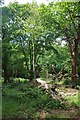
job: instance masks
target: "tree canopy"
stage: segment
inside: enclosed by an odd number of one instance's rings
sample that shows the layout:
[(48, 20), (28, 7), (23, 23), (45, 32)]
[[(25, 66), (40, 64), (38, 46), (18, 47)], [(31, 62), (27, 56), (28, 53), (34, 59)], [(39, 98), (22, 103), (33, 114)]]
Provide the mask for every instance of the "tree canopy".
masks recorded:
[[(45, 65), (49, 66), (52, 64), (54, 64), (59, 67), (60, 66), (64, 65), (69, 62), (69, 66), (70, 64), (70, 58), (72, 62), (72, 80), (75, 80), (77, 76), (77, 65), (78, 49), (78, 45), (80, 37), (80, 28), (79, 30), (80, 24), (80, 15), (79, 17), (80, 2), (58, 2), (56, 3), (52, 2), (47, 5), (43, 4), (42, 3), (39, 7), (36, 2), (24, 4), (19, 4), (16, 2), (13, 3), (11, 3), (6, 7), (2, 7), (2, 12), (3, 16), (2, 21), (2, 38), (3, 36), (2, 49), (3, 55), (2, 57), (3, 61), (2, 65), (3, 69), (3, 75), (6, 80), (5, 81), (11, 77), (11, 76), (28, 78), (31, 80), (35, 79), (38, 75), (39, 76), (42, 69), (42, 66), (46, 66)], [(63, 48), (61, 44), (65, 41), (66, 41), (64, 45), (63, 44)], [(65, 55), (69, 56), (68, 57), (67, 59)], [(67, 48), (67, 45), (69, 49), (65, 49)]]

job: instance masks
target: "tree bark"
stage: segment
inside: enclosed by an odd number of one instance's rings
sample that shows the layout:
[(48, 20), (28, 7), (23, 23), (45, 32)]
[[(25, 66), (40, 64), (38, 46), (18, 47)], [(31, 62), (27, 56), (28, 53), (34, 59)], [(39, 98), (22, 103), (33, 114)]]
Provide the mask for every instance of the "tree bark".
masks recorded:
[(78, 39), (75, 39), (74, 42), (74, 48), (72, 54), (72, 79), (73, 81), (77, 79), (77, 60), (78, 48)]
[(33, 56), (33, 79), (35, 80), (36, 79), (35, 70), (35, 52), (34, 45), (34, 41), (33, 44), (33, 54), (32, 52)]
[(72, 61), (72, 81), (75, 81), (77, 78), (77, 60), (78, 46), (78, 38), (74, 38), (74, 46), (72, 47), (70, 40), (67, 33), (65, 32), (66, 37), (68, 45), (69, 48)]
[(77, 56), (76, 52), (73, 52), (72, 63), (72, 81), (75, 81), (77, 78)]
[(31, 81), (35, 79), (36, 79), (35, 70), (35, 54), (34, 45), (34, 41), (32, 40), (33, 41), (29, 41), (31, 42), (29, 47), (30, 49), (30, 79)]

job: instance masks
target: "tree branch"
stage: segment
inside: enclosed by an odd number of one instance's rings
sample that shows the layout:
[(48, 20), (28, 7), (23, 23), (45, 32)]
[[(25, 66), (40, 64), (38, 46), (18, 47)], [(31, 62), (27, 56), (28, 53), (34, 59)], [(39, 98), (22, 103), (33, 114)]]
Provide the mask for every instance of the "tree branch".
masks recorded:
[(75, 31), (76, 29), (77, 35), (78, 33), (78, 32), (75, 24), (72, 17), (70, 12), (71, 12), (68, 8), (70, 18), (73, 24)]

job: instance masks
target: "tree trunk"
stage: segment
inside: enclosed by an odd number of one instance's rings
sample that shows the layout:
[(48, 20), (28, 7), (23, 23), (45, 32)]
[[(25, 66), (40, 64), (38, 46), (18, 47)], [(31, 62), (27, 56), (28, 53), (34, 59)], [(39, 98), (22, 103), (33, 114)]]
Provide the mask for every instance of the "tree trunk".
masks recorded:
[(72, 61), (72, 80), (73, 82), (76, 81), (77, 77), (77, 61), (78, 47), (78, 43), (79, 37), (74, 38), (74, 46), (71, 45), (70, 38), (69, 38), (67, 33), (65, 31), (65, 33), (67, 40), (68, 46), (69, 48)]
[(77, 60), (78, 48), (78, 39), (75, 39), (74, 42), (74, 48), (72, 54), (72, 79), (74, 82), (77, 78)]
[[(7, 68), (4, 69), (4, 83), (9, 83), (10, 82), (10, 76), (8, 71)], [(6, 66), (5, 66), (6, 67)]]
[(74, 82), (77, 78), (77, 54), (73, 52), (72, 63), (72, 79)]
[(32, 52), (33, 56), (33, 79), (35, 80), (36, 79), (35, 70), (35, 52), (34, 45), (34, 41), (33, 44), (33, 54)]
[(30, 72), (30, 78), (29, 76), (30, 80), (31, 81), (32, 81), (34, 77), (33, 69), (33, 65), (31, 63), (30, 67), (31, 65)]
[(32, 45), (32, 48), (30, 50), (30, 80), (32, 80), (36, 79), (35, 70), (35, 54), (34, 45), (34, 41), (32, 39), (30, 46), (31, 47)]

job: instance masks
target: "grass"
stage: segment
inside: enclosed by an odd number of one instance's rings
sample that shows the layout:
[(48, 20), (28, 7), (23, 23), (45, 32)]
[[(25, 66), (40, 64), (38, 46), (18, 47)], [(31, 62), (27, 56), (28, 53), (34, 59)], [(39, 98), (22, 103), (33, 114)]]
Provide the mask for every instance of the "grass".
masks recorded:
[(66, 96), (65, 99), (67, 99), (70, 103), (71, 104), (75, 106), (79, 106), (80, 103), (78, 97), (78, 92), (76, 95), (72, 96)]
[[(62, 118), (60, 117), (64, 118), (69, 117), (71, 116), (69, 115), (65, 112), (67, 109), (67, 105), (66, 107), (65, 103), (61, 103), (60, 101), (52, 99), (47, 93), (46, 95), (46, 92), (35, 86), (35, 87), (29, 82), (14, 82), (10, 84), (3, 84), (3, 89), (2, 96), (3, 94), (2, 105), (2, 112), (3, 118), (25, 118), (31, 120), (29, 119), (38, 120), (43, 119), (40, 117), (44, 117), (44, 120), (46, 117), (46, 120), (49, 119), (47, 120), (54, 118)], [(67, 96), (67, 100), (71, 101), (71, 99), (73, 103), (73, 99), (75, 98), (75, 102), (77, 105), (76, 97), (74, 95), (74, 98), (72, 98), (68, 98)], [(75, 111), (75, 117), (77, 113)], [(74, 113), (70, 113), (73, 114), (74, 116)], [(64, 112), (61, 112), (62, 111)]]

